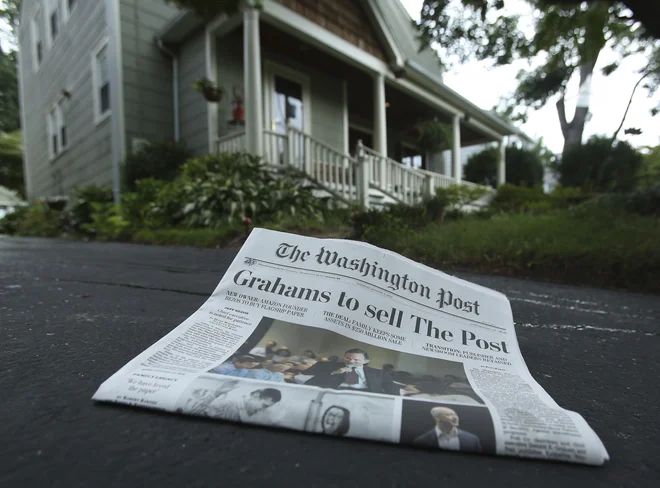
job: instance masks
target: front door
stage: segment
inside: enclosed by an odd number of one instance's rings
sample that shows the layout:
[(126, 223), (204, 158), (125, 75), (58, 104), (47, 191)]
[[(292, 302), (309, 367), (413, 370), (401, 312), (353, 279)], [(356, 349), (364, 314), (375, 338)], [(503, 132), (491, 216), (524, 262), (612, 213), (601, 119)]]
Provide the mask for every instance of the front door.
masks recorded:
[[(284, 164), (290, 162), (302, 169), (306, 145), (301, 136), (297, 137), (289, 144), (286, 139), (288, 126), (307, 134), (311, 134), (310, 125), (309, 80), (306, 76), (288, 68), (267, 62), (266, 69), (268, 83), (267, 87), (266, 112), (267, 129), (271, 132), (265, 138), (266, 156), (271, 164)], [(289, 149), (293, 149), (293, 155), (288, 155)]]

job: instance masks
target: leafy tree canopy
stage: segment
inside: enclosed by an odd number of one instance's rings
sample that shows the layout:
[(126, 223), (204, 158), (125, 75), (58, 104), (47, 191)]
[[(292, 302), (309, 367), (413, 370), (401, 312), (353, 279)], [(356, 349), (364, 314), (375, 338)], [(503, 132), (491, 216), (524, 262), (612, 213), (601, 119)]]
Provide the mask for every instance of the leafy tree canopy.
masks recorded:
[[(510, 5), (512, 0), (425, 0), (418, 25), (422, 49), (440, 45), (441, 60), (447, 65), (452, 58), (462, 63), (472, 59), (492, 61), (494, 66), (506, 65), (516, 60), (527, 60), (536, 67), (519, 72), (518, 87), (509, 99), (504, 101), (500, 110), (511, 120), (524, 120), (528, 109), (541, 109), (554, 95), (559, 95), (558, 110), (562, 131), (567, 145), (580, 145), (588, 107), (579, 107), (572, 122), (567, 120), (564, 105), (564, 96), (567, 85), (574, 74), (580, 75), (580, 86), (589, 83), (600, 54), (606, 46), (619, 54), (619, 61), (602, 68), (604, 74), (609, 75), (619, 67), (621, 60), (635, 53), (643, 53), (652, 61), (660, 56), (660, 41), (648, 33), (620, 0), (602, 0), (567, 4), (554, 0), (523, 0), (531, 12), (523, 19), (520, 14), (505, 13), (505, 5)], [(656, 74), (648, 79), (646, 87), (652, 89), (660, 84), (660, 66), (653, 63), (643, 71), (652, 71)]]
[[(544, 169), (543, 160), (538, 148), (531, 150), (524, 149), (513, 146), (508, 146), (505, 151), (506, 177), (506, 182), (511, 184), (529, 187), (535, 187), (543, 184)], [(499, 149), (495, 147), (490, 147), (470, 157), (464, 169), (465, 179), (472, 182), (485, 184), (495, 187), (497, 182), (497, 169), (499, 161)]]

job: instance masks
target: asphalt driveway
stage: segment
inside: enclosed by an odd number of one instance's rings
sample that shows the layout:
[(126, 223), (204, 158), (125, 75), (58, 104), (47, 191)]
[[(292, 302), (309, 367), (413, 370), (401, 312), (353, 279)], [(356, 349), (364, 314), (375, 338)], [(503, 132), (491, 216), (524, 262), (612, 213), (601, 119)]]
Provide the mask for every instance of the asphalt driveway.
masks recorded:
[(660, 422), (658, 415), (660, 360), (660, 297), (465, 274), (459, 276), (506, 293), (511, 300), (522, 352), (533, 375), (561, 406), (581, 413), (602, 439), (612, 459), (608, 466), (598, 468), (567, 464), (421, 450), (407, 447), (247, 426), (91, 402), (91, 395), (106, 378), (181, 322), (207, 299), (236, 253), (232, 251), (73, 242), (46, 239), (0, 238), (0, 447), (0, 487), (51, 486), (308, 486), (388, 486), (538, 486), (660, 487)]

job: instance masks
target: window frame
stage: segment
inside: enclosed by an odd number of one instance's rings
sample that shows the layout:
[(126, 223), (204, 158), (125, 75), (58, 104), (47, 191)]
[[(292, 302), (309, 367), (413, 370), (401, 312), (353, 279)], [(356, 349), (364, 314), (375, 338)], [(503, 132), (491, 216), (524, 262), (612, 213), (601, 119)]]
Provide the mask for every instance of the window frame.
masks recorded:
[[(31, 39), (31, 50), (33, 61), (33, 68), (34, 72), (38, 72), (44, 60), (45, 48), (45, 44), (41, 29), (41, 16), (44, 14), (40, 4), (34, 12), (30, 21)], [(37, 44), (41, 44), (41, 52), (40, 54)]]
[(47, 116), (48, 148), (49, 160), (54, 161), (64, 153), (69, 147), (68, 128), (64, 111), (65, 98), (61, 98), (51, 106), (48, 111)]
[[(54, 45), (56, 41), (61, 35), (62, 26), (63, 24), (60, 0), (45, 0), (45, 6), (46, 16), (45, 20), (47, 43), (49, 50)], [(53, 13), (57, 13), (57, 31), (55, 35), (53, 35), (52, 26), (52, 17)]]
[[(91, 54), (91, 63), (93, 99), (94, 121), (97, 126), (112, 115), (112, 101), (109, 93), (109, 107), (105, 112), (101, 113), (101, 89), (98, 68), (98, 55), (105, 49), (109, 49), (109, 41), (107, 37), (104, 37), (95, 47)], [(110, 91), (110, 64), (106, 53), (106, 58), (108, 77), (108, 88)]]

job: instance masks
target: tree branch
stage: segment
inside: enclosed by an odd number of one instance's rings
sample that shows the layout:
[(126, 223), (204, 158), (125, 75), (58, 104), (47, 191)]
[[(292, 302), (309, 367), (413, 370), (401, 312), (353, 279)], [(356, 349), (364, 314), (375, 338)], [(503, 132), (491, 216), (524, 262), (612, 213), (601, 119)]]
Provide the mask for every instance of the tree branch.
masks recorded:
[(634, 87), (631, 94), (625, 111), (620, 123), (618, 127), (614, 133), (611, 139), (610, 145), (613, 145), (617, 138), (618, 134), (622, 128), (632, 103), (636, 91), (641, 83), (645, 78), (651, 74), (651, 70), (646, 69), (642, 76), (637, 82)]

